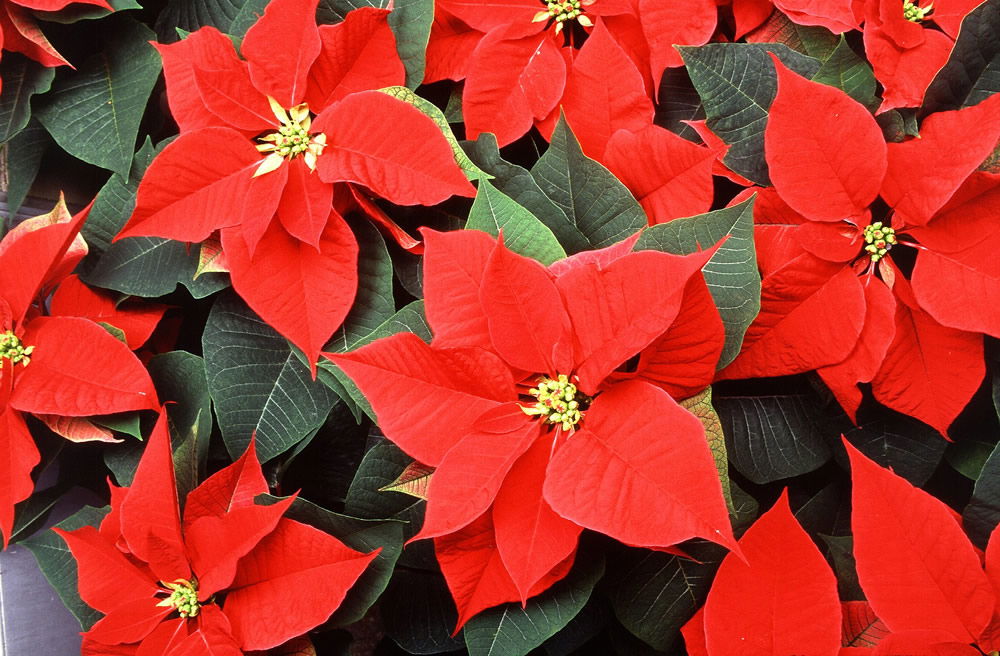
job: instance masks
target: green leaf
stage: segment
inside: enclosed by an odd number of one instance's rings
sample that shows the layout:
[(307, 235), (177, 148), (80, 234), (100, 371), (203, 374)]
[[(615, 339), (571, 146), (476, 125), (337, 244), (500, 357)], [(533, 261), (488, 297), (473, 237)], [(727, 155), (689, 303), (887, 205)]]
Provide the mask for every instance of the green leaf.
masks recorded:
[[(344, 352), (354, 350), (377, 339), (401, 332), (412, 332), (428, 342), (431, 338), (430, 329), (424, 316), (423, 301), (419, 300), (411, 303), (397, 312), (373, 331), (363, 337), (356, 339), (344, 349), (340, 349), (338, 345), (323, 349), (329, 352)], [(329, 387), (346, 402), (354, 404), (375, 421), (374, 413), (369, 404), (355, 384), (335, 365), (324, 357), (318, 365), (321, 374), (318, 379)], [(333, 381), (329, 380), (332, 375)]]
[(945, 452), (945, 459), (961, 475), (973, 481), (979, 477), (986, 462), (998, 442), (976, 439), (966, 439), (949, 444)]
[(394, 314), (395, 308), (393, 293), (393, 269), (391, 257), (381, 234), (369, 221), (351, 221), (351, 226), (359, 245), (358, 270), (358, 289), (354, 303), (343, 324), (324, 347), (326, 351), (344, 352), (350, 345), (374, 331)]
[(820, 537), (826, 545), (836, 573), (838, 584), (839, 597), (845, 601), (853, 600), (858, 601), (866, 599), (859, 583), (856, 567), (856, 563), (853, 552), (853, 536), (833, 536), (820, 534)]
[(387, 518), (410, 519), (409, 511), (421, 504), (409, 495), (392, 491), (384, 491), (385, 487), (395, 482), (414, 460), (389, 441), (380, 441), (367, 451), (360, 464), (348, 491), (345, 502), (345, 511), (360, 517), (372, 519), (383, 519)]
[(412, 105), (434, 121), (451, 147), (457, 164), (462, 170), (468, 180), (472, 181), (493, 178), (477, 166), (464, 151), (457, 140), (443, 112), (432, 103), (418, 96), (412, 91), (406, 87), (394, 86), (384, 88), (379, 91)]
[(478, 192), (470, 212), (466, 228), (478, 230), (497, 236), (503, 231), (505, 244), (509, 249), (537, 260), (547, 266), (559, 259), (565, 258), (566, 254), (551, 230), (528, 210), (498, 190), (488, 180), (482, 180), (479, 185)]
[(165, 406), (174, 450), (174, 460), (179, 496), (182, 500), (204, 478), (208, 456), (208, 449), (213, 426), (211, 403), (204, 359), (184, 351), (174, 351), (154, 356), (147, 365), (160, 400), (172, 402)]
[(344, 20), (349, 12), (357, 8), (368, 7), (385, 8), (389, 6), (391, 0), (319, 0), (317, 12), (317, 19), (319, 23), (338, 23)]
[(608, 580), (612, 582), (610, 598), (615, 615), (626, 629), (655, 649), (665, 651), (680, 641), (679, 630), (702, 604), (709, 591), (714, 573), (725, 554), (724, 550), (701, 548), (692, 560), (661, 552), (636, 549), (628, 549), (609, 561), (610, 569)]
[(388, 18), (389, 25), (396, 37), (397, 50), (406, 70), (406, 86), (415, 90), (424, 80), (426, 50), (434, 17), (434, 0), (396, 0), (394, 7)]
[(697, 47), (678, 47), (692, 81), (705, 105), (708, 127), (730, 147), (723, 161), (730, 169), (759, 184), (770, 185), (764, 153), (764, 131), (770, 106), (776, 94), (776, 73), (767, 52), (774, 52), (783, 63), (794, 71), (809, 78), (815, 75), (820, 67), (820, 62), (780, 44), (751, 44), (715, 43)]
[(1000, 0), (989, 0), (980, 5), (965, 17), (948, 61), (938, 72), (928, 88), (921, 111), (925, 115), (935, 112), (960, 108), (975, 105), (989, 96), (1000, 91)]
[(704, 391), (697, 395), (682, 400), (678, 403), (698, 418), (704, 427), (707, 440), (719, 475), (724, 497), (728, 508), (733, 511), (733, 502), (728, 469), (728, 457), (726, 449), (725, 438), (720, 419), (712, 403), (712, 387), (707, 387)]
[(962, 515), (962, 524), (972, 541), (984, 549), (992, 531), (1000, 522), (1000, 444), (991, 453), (974, 485), (972, 496)]
[(880, 103), (876, 95), (876, 81), (872, 67), (854, 52), (842, 34), (836, 47), (826, 58), (821, 60), (822, 64), (819, 70), (813, 77), (813, 81), (823, 83), (840, 89), (859, 102), (872, 110), (876, 109)]
[(7, 142), (27, 126), (31, 116), (31, 99), (33, 95), (44, 93), (50, 89), (55, 76), (55, 68), (46, 67), (16, 52), (11, 52), (4, 56), (0, 62), (0, 77), (4, 81), (0, 95), (0, 142)]
[(179, 28), (187, 32), (192, 32), (203, 26), (212, 26), (231, 36), (242, 38), (248, 29), (263, 13), (270, 0), (170, 0), (160, 13), (155, 26), (161, 42), (170, 43), (179, 40), (175, 28)]
[[(559, 207), (582, 238), (582, 242), (574, 237), (568, 242), (561, 239), (566, 230), (548, 223), (546, 216), (538, 215), (552, 229), (568, 252), (573, 253), (592, 248), (606, 247), (624, 239), (647, 225), (645, 213), (627, 188), (608, 170), (596, 161), (585, 156), (564, 117), (560, 118), (551, 139), (549, 148), (531, 169), (531, 174), (543, 192)], [(560, 217), (551, 217), (555, 222)]]
[(66, 491), (66, 485), (57, 485), (35, 493), (28, 498), (16, 504), (15, 509), (15, 519), (9, 542), (13, 544), (19, 542), (22, 538), (30, 536), (39, 528), (62, 497)]
[(143, 438), (140, 423), (140, 415), (138, 411), (132, 411), (92, 417), (92, 421), (99, 426), (118, 432), (141, 441)]
[[(387, 587), (403, 547), (403, 523), (395, 521), (361, 519), (333, 512), (302, 498), (296, 498), (285, 513), (286, 517), (311, 526), (339, 539), (356, 551), (368, 553), (381, 548), (378, 555), (352, 587), (338, 609), (328, 621), (327, 626), (334, 627), (346, 626), (361, 620)], [(281, 499), (270, 495), (261, 495), (255, 501), (269, 506)]]
[(482, 133), (475, 142), (464, 141), (461, 145), (472, 160), (480, 167), (493, 176), (492, 183), (496, 188), (524, 207), (551, 229), (563, 246), (580, 250), (588, 247), (586, 238), (569, 219), (564, 211), (545, 194), (527, 169), (504, 160), (500, 155), (495, 136), (490, 133)]
[(814, 397), (805, 395), (785, 395), (781, 396), (749, 396), (715, 397), (714, 404), (722, 420), (730, 461), (736, 469), (754, 483), (763, 484), (813, 471), (829, 460), (832, 455), (829, 446), (819, 429)]
[(397, 645), (409, 654), (437, 654), (455, 651), (462, 648), (461, 633), (456, 637), (451, 636), (457, 621), (457, 613), (449, 592), (440, 573), (435, 572), (400, 568), (393, 577), (379, 605), (385, 632)]
[(774, 11), (765, 23), (754, 31), (754, 42), (780, 43), (803, 54), (819, 59), (825, 59), (835, 50), (839, 38), (829, 30), (820, 26), (806, 26), (795, 23), (780, 11)]
[(254, 434), (260, 461), (265, 462), (289, 449), (321, 426), (335, 403), (335, 398), (324, 385), (311, 379), (309, 368), (294, 355), (286, 340), (260, 319), (232, 292), (217, 297), (208, 318), (202, 339), (208, 386), (228, 452), (234, 459), (243, 453)]
[(844, 432), (846, 438), (865, 455), (880, 465), (889, 468), (915, 486), (922, 486), (930, 479), (941, 460), (948, 444), (936, 431), (925, 424), (902, 414), (887, 412), (885, 417), (854, 426)]
[(88, 244), (92, 258), (108, 250), (114, 237), (124, 226), (135, 207), (135, 198), (140, 179), (160, 149), (154, 147), (148, 137), (133, 158), (130, 170), (126, 179), (113, 174), (98, 193), (88, 218), (81, 231)]
[(195, 281), (194, 276), (198, 263), (198, 249), (190, 249), (182, 242), (152, 237), (125, 238), (110, 245), (91, 270), (82, 275), (83, 280), (89, 284), (125, 294), (147, 298), (159, 297), (174, 291), (178, 283), (184, 284), (195, 298), (202, 298), (228, 286), (228, 276), (224, 274), (203, 274)]
[(701, 140), (696, 131), (684, 121), (701, 120), (705, 118), (704, 106), (699, 95), (693, 86), (685, 67), (667, 68), (661, 77), (657, 96), (660, 100), (656, 108), (654, 123), (677, 134), (690, 141), (701, 144)]
[[(103, 615), (81, 601), (77, 588), (77, 567), (76, 562), (64, 540), (49, 529), (30, 537), (21, 543), (33, 553), (41, 571), (69, 611), (77, 618), (83, 630), (87, 630)], [(107, 507), (100, 509), (86, 506), (72, 516), (55, 525), (63, 530), (74, 530), (84, 526), (97, 526), (110, 509)]]
[[(32, 13), (42, 20), (67, 24), (79, 21), (102, 18), (112, 13), (106, 9), (92, 5), (80, 5), (75, 3), (58, 11), (44, 11), (36, 10)], [(132, 9), (142, 9), (141, 5), (134, 0), (109, 0), (108, 3), (114, 12)]]
[(584, 550), (579, 553), (573, 568), (567, 576), (540, 595), (529, 600), (523, 609), (520, 603), (511, 603), (485, 610), (469, 620), (464, 629), (465, 640), (469, 656), (525, 656), (563, 628), (580, 612), (589, 599), (595, 585), (604, 573), (604, 558)]
[(160, 57), (148, 41), (155, 40), (155, 34), (145, 26), (133, 20), (122, 17), (114, 21), (104, 51), (88, 59), (78, 70), (59, 77), (36, 112), (39, 119), (60, 146), (70, 154), (88, 163), (113, 171), (123, 177), (128, 176), (141, 120), (151, 92), (159, 76), (161, 65)]
[(23, 203), (39, 171), (42, 158), (51, 140), (46, 130), (33, 118), (25, 128), (4, 145), (3, 150), (6, 161), (8, 183), (7, 188), (7, 204), (10, 215), (15, 215)]
[(703, 275), (718, 309), (725, 328), (726, 339), (718, 367), (722, 368), (730, 363), (739, 353), (745, 332), (759, 312), (761, 283), (757, 267), (753, 226), (753, 208), (755, 197), (734, 206), (687, 218), (675, 219), (667, 223), (655, 225), (643, 232), (636, 245), (637, 250), (649, 249), (678, 254), (688, 254), (711, 247), (724, 237), (729, 236), (703, 268)]

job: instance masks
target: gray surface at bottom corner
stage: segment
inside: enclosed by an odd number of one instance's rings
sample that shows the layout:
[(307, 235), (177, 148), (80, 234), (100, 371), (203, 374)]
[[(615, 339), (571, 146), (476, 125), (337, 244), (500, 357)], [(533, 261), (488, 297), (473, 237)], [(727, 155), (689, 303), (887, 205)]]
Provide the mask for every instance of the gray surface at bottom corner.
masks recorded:
[(72, 656), (81, 652), (80, 624), (64, 606), (39, 569), (36, 561), (28, 549), (20, 545), (12, 545), (0, 555), (0, 656)]

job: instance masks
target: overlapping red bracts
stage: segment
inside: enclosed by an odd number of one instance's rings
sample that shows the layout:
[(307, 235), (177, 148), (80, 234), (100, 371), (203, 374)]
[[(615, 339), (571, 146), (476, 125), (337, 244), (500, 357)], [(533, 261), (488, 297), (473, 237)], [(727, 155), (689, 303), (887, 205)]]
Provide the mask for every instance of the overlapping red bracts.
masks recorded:
[[(62, 201), (50, 214), (30, 219), (8, 233), (0, 243), (0, 442), (4, 453), (0, 487), (0, 526), (5, 542), (10, 539), (14, 516), (14, 504), (28, 497), (34, 488), (30, 473), (41, 458), (25, 423), (25, 414), (36, 415), (59, 433), (75, 441), (113, 439), (108, 432), (99, 429), (87, 420), (87, 416), (156, 408), (158, 399), (147, 371), (127, 346), (94, 320), (123, 325), (121, 315), (84, 301), (75, 304), (55, 303), (46, 317), (44, 299), (67, 275), (88, 251), (78, 234), (90, 208), (71, 218)], [(133, 336), (153, 327), (160, 315), (155, 311), (129, 329)]]
[[(697, 535), (730, 547), (734, 544), (719, 481), (700, 421), (676, 403), (669, 392), (703, 389), (710, 379), (722, 347), (722, 327), (699, 271), (713, 251), (682, 257), (652, 251), (630, 252), (635, 238), (601, 251), (587, 252), (546, 267), (514, 253), (488, 235), (476, 231), (426, 232), (425, 286), (427, 318), (435, 337), (430, 346), (410, 333), (396, 334), (349, 354), (327, 355), (357, 383), (372, 405), (385, 434), (416, 460), (436, 467), (429, 487), (426, 520), (417, 538), (434, 538), (438, 558), (459, 609), (459, 625), (486, 607), (535, 595), (566, 574), (583, 527), (597, 530), (632, 545), (667, 547)], [(689, 362), (670, 357), (670, 343), (682, 343), (693, 326), (702, 331), (709, 347)], [(544, 403), (546, 385), (561, 386), (569, 415), (554, 417)], [(637, 370), (616, 373), (623, 363), (642, 353)]]
[(865, 108), (835, 88), (807, 81), (777, 63), (779, 87), (765, 134), (766, 155), (775, 187), (760, 191), (756, 210), (758, 258), (763, 272), (762, 311), (747, 333), (742, 354), (720, 374), (726, 378), (763, 377), (817, 370), (848, 413), (854, 416), (863, 397), (857, 384), (870, 382), (877, 401), (928, 423), (943, 434), (979, 386), (984, 373), (982, 335), (1000, 335), (1000, 319), (994, 299), (1000, 278), (992, 253), (1000, 236), (994, 217), (1000, 208), (1000, 176), (977, 170), (1000, 137), (1000, 97), (994, 96), (970, 108), (931, 115), (921, 124), (921, 138), (886, 144), (873, 118)]
[[(77, 561), (80, 596), (105, 616), (84, 634), (83, 654), (128, 654), (240, 656), (244, 651), (270, 649), (326, 621), (377, 553), (360, 554), (319, 529), (282, 517), (293, 498), (268, 506), (254, 505), (255, 496), (269, 492), (252, 444), (239, 460), (210, 477), (188, 495), (182, 521), (180, 513), (165, 413), (157, 423), (129, 488), (112, 487), (111, 510), (98, 529), (88, 526), (69, 532), (58, 530)], [(171, 593), (180, 587), (187, 596), (171, 604)]]
[[(403, 83), (405, 74), (386, 18), (389, 11), (366, 8), (351, 12), (342, 24), (316, 27), (316, 0), (274, 0), (243, 40), (240, 59), (227, 36), (207, 26), (177, 44), (158, 47), (163, 56), (170, 106), (182, 134), (153, 161), (139, 187), (136, 210), (119, 236), (156, 236), (191, 242), (203, 241), (218, 230), (235, 289), (259, 315), (305, 352), (311, 362), (343, 320), (353, 302), (357, 284), (357, 243), (341, 214), (354, 206), (366, 211), (372, 204), (363, 195), (370, 193), (398, 204), (435, 204), (455, 194), (470, 196), (474, 191), (455, 162), (451, 149), (436, 124), (413, 106), (373, 90)], [(302, 138), (299, 150), (279, 152), (281, 128)], [(395, 235), (402, 232), (381, 212), (365, 212)]]

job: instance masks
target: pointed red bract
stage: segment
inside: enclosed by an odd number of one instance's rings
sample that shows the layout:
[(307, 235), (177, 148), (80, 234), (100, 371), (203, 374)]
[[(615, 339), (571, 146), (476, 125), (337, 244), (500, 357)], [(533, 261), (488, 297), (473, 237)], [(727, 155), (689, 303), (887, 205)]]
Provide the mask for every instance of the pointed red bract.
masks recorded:
[[(349, 181), (366, 186), (378, 195), (398, 204), (436, 204), (454, 195), (473, 196), (475, 191), (455, 163), (453, 154), (437, 125), (428, 117), (411, 105), (377, 91), (365, 91), (353, 94), (321, 113), (313, 124), (313, 130), (327, 134), (328, 144), (318, 162), (318, 174), (326, 182)], [(371, 116), (378, 116), (378, 121), (372, 122)]]
[[(0, 404), (0, 531), (3, 535), (3, 547), (6, 548), (12, 535), (14, 520), (14, 507), (16, 503), (28, 497), (35, 487), (30, 473), (40, 461), (41, 457), (20, 413), (11, 407)], [(0, 387), (5, 383), (0, 376)]]
[(496, 356), (484, 350), (472, 348), (435, 349), (429, 346), (412, 333), (401, 333), (379, 341), (348, 354), (324, 354), (348, 374), (363, 391), (379, 419), (379, 426), (407, 453), (421, 462), (436, 466), (459, 440), (470, 431), (475, 421), (485, 412), (506, 402), (515, 400), (514, 383), (508, 367)]
[(333, 537), (305, 524), (283, 519), (277, 526), (251, 553), (241, 560), (223, 606), (224, 611), (232, 626), (233, 634), (243, 649), (265, 649), (274, 647), (324, 622), (340, 604), (349, 589), (378, 553), (361, 554), (349, 548)]
[(124, 333), (129, 349), (134, 351), (140, 348), (149, 338), (167, 309), (165, 305), (150, 303), (117, 305), (110, 295), (89, 287), (80, 281), (78, 276), (73, 275), (63, 280), (52, 297), (50, 307), (51, 314), (57, 316), (71, 316), (87, 318), (99, 323), (105, 323), (119, 329)]
[(845, 441), (852, 467), (852, 526), (854, 537), (854, 551), (859, 580), (874, 611), (893, 632), (912, 630), (935, 630), (950, 634), (955, 641), (966, 643), (974, 641), (993, 616), (995, 596), (974, 549), (945, 505), (900, 477), (874, 464)]
[(488, 261), (495, 248), (495, 241), (485, 233), (473, 230), (454, 231), (443, 233), (423, 228), (422, 232), (426, 245), (424, 260), (424, 279), (425, 311), (428, 324), (433, 334), (435, 346), (477, 346), (489, 349), (491, 345), (486, 315), (480, 303), (480, 289)]
[[(697, 536), (731, 547), (735, 545), (718, 477), (701, 422), (674, 402), (665, 392), (641, 381), (626, 381), (599, 395), (588, 412), (586, 425), (558, 448), (549, 465), (544, 486), (544, 498), (558, 514), (580, 525), (609, 535), (627, 544), (657, 546), (669, 546)], [(628, 491), (630, 502), (626, 509), (620, 502), (623, 489)], [(684, 462), (683, 469), (673, 465)]]
[(705, 605), (704, 624), (708, 653), (799, 654), (806, 656), (835, 656), (839, 652), (841, 632), (840, 611), (836, 578), (816, 546), (791, 514), (786, 490), (772, 508), (761, 516), (739, 541), (744, 560), (731, 553), (725, 558), (716, 575)]
[(251, 440), (250, 445), (241, 457), (232, 464), (209, 477), (188, 494), (185, 503), (183, 520), (186, 527), (202, 517), (220, 517), (234, 509), (253, 506), (255, 496), (269, 492), (257, 458), (255, 440)]
[(263, 15), (247, 32), (241, 46), (241, 52), (248, 63), (250, 75), (255, 87), (274, 98), (284, 107), (291, 107), (301, 102), (306, 95), (306, 83), (310, 69), (321, 49), (319, 32), (315, 23), (318, 0), (270, 0)]
[(771, 107), (765, 132), (765, 150), (770, 176), (780, 196), (796, 211), (816, 221), (836, 221), (860, 215), (877, 196), (886, 168), (886, 146), (879, 126), (863, 106), (836, 88), (807, 80), (787, 68), (772, 54), (777, 74), (778, 93)]
[(678, 52), (674, 49), (675, 45), (699, 46), (707, 43), (714, 33), (718, 19), (717, 3), (713, 0), (699, 0), (685, 3), (683, 7), (673, 5), (657, 0), (639, 0), (638, 9), (644, 33), (648, 42), (651, 53), (651, 65), (654, 81), (658, 82), (665, 68), (681, 66), (683, 62)]

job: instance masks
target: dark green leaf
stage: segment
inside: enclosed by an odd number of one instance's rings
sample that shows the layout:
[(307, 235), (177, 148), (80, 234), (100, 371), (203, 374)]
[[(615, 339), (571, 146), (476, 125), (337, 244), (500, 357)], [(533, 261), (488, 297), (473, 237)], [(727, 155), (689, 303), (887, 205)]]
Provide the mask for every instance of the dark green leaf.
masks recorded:
[(320, 23), (337, 23), (343, 21), (349, 12), (357, 8), (368, 7), (385, 8), (389, 6), (391, 0), (319, 0), (317, 12), (317, 18)]
[(209, 389), (227, 449), (234, 459), (243, 453), (254, 434), (260, 461), (265, 462), (289, 449), (321, 426), (334, 405), (335, 397), (325, 386), (311, 379), (309, 368), (294, 355), (286, 340), (254, 314), (234, 293), (219, 295), (212, 308), (202, 338), (202, 344)]
[(821, 534), (820, 538), (825, 542), (837, 576), (839, 597), (845, 601), (855, 600), (860, 601), (866, 599), (859, 583), (856, 568), (856, 563), (853, 552), (853, 536), (830, 536)]
[(926, 92), (921, 113), (925, 114), (975, 105), (990, 95), (1000, 92), (1000, 0), (988, 0), (969, 13), (962, 22), (961, 30), (946, 64), (938, 72)]
[(510, 249), (521, 254), (535, 259), (547, 266), (556, 260), (564, 258), (566, 254), (551, 230), (528, 210), (497, 189), (487, 179), (479, 182), (478, 192), (470, 212), (466, 228), (484, 231), (496, 237), (502, 229), (504, 236), (504, 243)]
[(166, 7), (159, 14), (156, 24), (156, 30), (162, 43), (176, 42), (178, 38), (175, 27), (191, 33), (203, 26), (212, 26), (224, 33), (241, 39), (251, 25), (263, 14), (269, 0), (169, 0)]
[(31, 117), (31, 99), (33, 95), (44, 93), (50, 89), (55, 75), (55, 68), (46, 67), (16, 52), (12, 52), (5, 55), (0, 62), (0, 77), (4, 81), (0, 95), (0, 142), (6, 142), (26, 127)]
[(584, 241), (573, 238), (569, 241), (562, 241), (563, 233), (567, 231), (551, 224), (544, 215), (537, 215), (543, 222), (547, 223), (570, 254), (590, 248), (606, 247), (624, 239), (647, 225), (645, 213), (626, 187), (609, 171), (596, 161), (585, 156), (564, 118), (560, 117), (546, 152), (531, 169), (531, 174), (543, 192), (557, 204)]
[(183, 283), (195, 298), (201, 298), (228, 286), (228, 275), (215, 273), (201, 275), (196, 281), (193, 277), (198, 263), (198, 251), (181, 242), (152, 237), (137, 237), (123, 239), (110, 245), (91, 270), (82, 276), (85, 282), (92, 285), (134, 296), (149, 298), (161, 296), (173, 292), (178, 283)]
[(104, 51), (90, 58), (77, 70), (59, 78), (36, 111), (38, 118), (62, 148), (79, 159), (114, 172), (124, 178), (129, 174), (140, 123), (147, 102), (161, 70), (160, 56), (148, 41), (155, 40), (155, 34), (145, 26), (133, 20), (122, 17), (107, 28), (110, 33)]
[(698, 47), (678, 47), (693, 83), (705, 105), (708, 127), (731, 147), (723, 161), (732, 170), (760, 184), (770, 184), (764, 153), (764, 132), (769, 108), (776, 94), (776, 74), (768, 52), (774, 52), (783, 63), (796, 72), (810, 78), (818, 72), (821, 62), (780, 44), (749, 44), (716, 43)]
[(696, 143), (701, 143), (701, 139), (693, 128), (684, 122), (705, 119), (705, 110), (700, 97), (692, 84), (686, 69), (682, 67), (666, 69), (661, 77), (658, 93), (659, 101), (656, 108), (654, 123)]
[(679, 630), (702, 604), (711, 586), (712, 578), (724, 554), (721, 550), (699, 554), (697, 560), (683, 558), (662, 552), (636, 549), (629, 549), (611, 561), (611, 604), (617, 618), (629, 631), (657, 650), (665, 651), (679, 641)]
[(399, 569), (392, 578), (380, 604), (381, 614), (386, 634), (400, 647), (408, 653), (420, 655), (445, 653), (463, 648), (461, 634), (451, 637), (457, 621), (457, 613), (449, 592), (440, 573), (419, 570)]
[(522, 608), (520, 603), (511, 603), (485, 610), (468, 621), (464, 630), (465, 640), (469, 656), (524, 656), (561, 630), (580, 612), (589, 599), (595, 585), (604, 573), (604, 557), (583, 550), (578, 556), (573, 568), (567, 576), (539, 596), (529, 599), (526, 607)]
[(481, 168), (494, 177), (491, 184), (529, 211), (550, 228), (564, 247), (578, 250), (587, 249), (587, 239), (574, 224), (570, 221), (565, 212), (544, 193), (527, 169), (504, 160), (499, 153), (495, 136), (490, 133), (484, 133), (474, 142), (465, 141), (461, 144), (471, 159)]
[(761, 282), (757, 267), (753, 227), (753, 213), (754, 197), (741, 204), (689, 218), (678, 219), (646, 229), (637, 243), (636, 249), (656, 250), (685, 255), (711, 247), (724, 237), (729, 236), (703, 268), (704, 277), (724, 323), (726, 334), (725, 344), (718, 367), (722, 368), (731, 362), (739, 353), (746, 330), (759, 312)]
[(354, 303), (342, 326), (337, 331), (323, 350), (340, 352), (347, 350), (349, 346), (374, 331), (394, 314), (395, 306), (393, 295), (393, 272), (392, 261), (384, 240), (378, 230), (368, 221), (350, 222), (359, 246), (358, 271), (358, 289)]
[(99, 426), (121, 433), (141, 441), (143, 438), (140, 425), (140, 412), (133, 411), (93, 417), (92, 421)]
[(811, 80), (833, 86), (842, 90), (860, 103), (872, 110), (876, 109), (880, 102), (876, 95), (876, 82), (872, 67), (854, 52), (842, 34), (837, 45), (828, 57), (822, 59), (822, 65), (818, 71)]
[(66, 491), (65, 486), (59, 485), (34, 493), (30, 497), (16, 504), (15, 509), (15, 519), (9, 542), (13, 544), (30, 535), (37, 530), (53, 508), (59, 501)]
[[(41, 11), (37, 10), (34, 12), (40, 19), (51, 22), (66, 23), (71, 23), (84, 20), (103, 18), (111, 13), (104, 8), (92, 5), (82, 5), (74, 3), (63, 9), (56, 11)], [(112, 7), (113, 12), (131, 9), (142, 9), (141, 5), (134, 0), (108, 0), (108, 4)]]
[(850, 442), (869, 458), (884, 467), (891, 468), (896, 474), (905, 478), (916, 486), (922, 486), (931, 477), (941, 460), (948, 444), (937, 431), (920, 422), (905, 416), (895, 414), (890, 417), (867, 422), (846, 432), (846, 436)]
[(168, 402), (166, 409), (174, 453), (174, 462), (180, 499), (184, 498), (204, 477), (208, 455), (208, 447), (213, 425), (210, 398), (204, 360), (200, 357), (184, 351), (174, 351), (154, 356), (147, 365), (161, 402)]
[(945, 456), (946, 461), (959, 473), (969, 479), (974, 481), (979, 477), (986, 462), (998, 442), (984, 441), (980, 439), (964, 439), (947, 445)]
[(99, 255), (108, 249), (114, 236), (123, 228), (135, 206), (135, 196), (141, 178), (159, 149), (154, 147), (148, 137), (133, 158), (127, 180), (113, 174), (99, 192), (86, 222), (81, 231), (88, 244), (91, 254)]
[(1000, 522), (1000, 445), (998, 445), (987, 459), (977, 480), (974, 487), (972, 497), (962, 513), (963, 525), (973, 542), (984, 548), (992, 531)]
[[(333, 512), (301, 498), (296, 498), (284, 516), (313, 527), (339, 539), (356, 551), (368, 553), (381, 548), (377, 557), (352, 587), (343, 602), (327, 623), (331, 627), (345, 626), (361, 620), (388, 585), (403, 545), (403, 523), (396, 521), (384, 521), (361, 519)], [(270, 495), (261, 495), (256, 502), (271, 505), (280, 499)]]
[(826, 59), (837, 46), (838, 37), (829, 30), (820, 26), (809, 26), (797, 24), (780, 11), (774, 11), (765, 23), (754, 31), (754, 42), (759, 43), (765, 42), (782, 44), (805, 55), (819, 59)]
[(17, 212), (23, 203), (38, 173), (44, 153), (51, 141), (50, 136), (37, 120), (32, 119), (29, 124), (8, 142), (4, 147), (6, 162), (8, 183), (6, 188), (8, 210), (12, 216)]
[(715, 397), (714, 404), (722, 420), (727, 441), (727, 450), (732, 464), (742, 474), (755, 483), (762, 484), (807, 473), (823, 465), (831, 456), (831, 451), (818, 427), (814, 398), (804, 395), (787, 395), (783, 396), (749, 396)]
[(434, 0), (396, 0), (394, 7), (388, 18), (388, 22), (396, 37), (397, 50), (406, 70), (406, 86), (412, 89), (417, 88), (423, 81), (425, 69), (425, 55), (434, 16)]
[[(22, 544), (31, 551), (38, 563), (40, 569), (50, 584), (60, 597), (63, 603), (77, 619), (84, 630), (88, 630), (101, 617), (101, 613), (91, 608), (80, 599), (77, 587), (77, 567), (76, 562), (64, 540), (49, 529), (26, 539)], [(106, 508), (99, 509), (87, 506), (55, 526), (62, 529), (74, 530), (83, 526), (97, 526), (110, 509)]]

